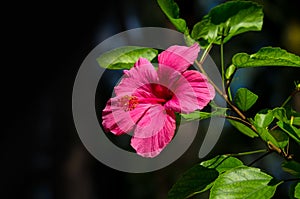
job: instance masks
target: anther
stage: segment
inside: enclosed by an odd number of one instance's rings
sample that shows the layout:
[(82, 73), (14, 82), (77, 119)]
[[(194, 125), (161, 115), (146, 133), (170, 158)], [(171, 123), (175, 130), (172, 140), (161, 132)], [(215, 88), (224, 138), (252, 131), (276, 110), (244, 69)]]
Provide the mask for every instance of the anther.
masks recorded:
[(130, 111), (134, 110), (137, 106), (139, 104), (138, 99), (136, 96), (130, 96), (127, 95), (123, 96), (123, 97), (119, 99), (119, 103), (120, 107), (122, 107), (124, 111)]

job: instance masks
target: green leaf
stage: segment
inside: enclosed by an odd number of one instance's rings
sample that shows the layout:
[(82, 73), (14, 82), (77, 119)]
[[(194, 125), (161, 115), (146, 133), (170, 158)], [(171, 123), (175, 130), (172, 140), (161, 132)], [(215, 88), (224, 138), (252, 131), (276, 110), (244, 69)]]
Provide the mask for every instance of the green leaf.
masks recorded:
[(218, 32), (218, 27), (215, 25), (211, 24), (211, 22), (209, 16), (206, 15), (201, 21), (194, 25), (194, 26), (191, 33), (191, 37), (196, 40), (200, 40), (200, 43), (201, 47), (206, 48), (209, 44), (210, 43), (214, 43), (215, 39), (216, 40)]
[(278, 120), (277, 125), (285, 132), (299, 144), (300, 144), (300, 129), (298, 129), (292, 125), (284, 123), (285, 122), (279, 121)]
[(215, 110), (211, 112), (206, 112), (198, 111), (198, 110), (188, 114), (180, 114), (186, 121), (199, 120), (207, 119), (211, 117), (218, 116), (225, 116), (227, 108), (217, 107), (219, 108), (215, 108)]
[(238, 68), (255, 67), (270, 66), (285, 66), (296, 67), (300, 67), (300, 57), (294, 54), (287, 52), (287, 51), (277, 47), (262, 47), (257, 53), (250, 55), (246, 53), (239, 53), (233, 56), (232, 60), (232, 64), (236, 66)]
[(292, 116), (296, 117), (300, 117), (300, 112), (298, 112), (292, 109), (292, 107), (288, 106), (289, 107), (285, 107), (286, 113), (288, 118), (290, 118)]
[(179, 32), (185, 33), (187, 30), (187, 28), (185, 20), (181, 18), (179, 18), (179, 8), (176, 2), (173, 1), (175, 0), (157, 0), (158, 3), (161, 9), (171, 22)]
[(234, 120), (228, 119), (228, 120), (231, 124), (232, 125), (238, 130), (242, 133), (252, 138), (257, 137), (258, 137), (258, 136), (255, 131), (254, 131), (249, 127), (242, 123)]
[(277, 139), (274, 137), (268, 129), (256, 126), (257, 131), (259, 134), (259, 135), (264, 141), (268, 143), (268, 142), (272, 142), (271, 143), (278, 147), (282, 146), (282, 143), (278, 143)]
[(245, 88), (241, 88), (239, 89), (238, 89), (235, 95), (234, 100), (234, 101), (238, 107), (239, 108), (243, 111), (247, 111), (249, 109), (254, 105), (258, 98), (258, 96), (247, 89)]
[(227, 80), (230, 79), (235, 72), (236, 71), (236, 67), (237, 66), (231, 65), (226, 69), (225, 76), (225, 77)]
[(180, 114), (185, 120), (190, 121), (197, 120), (201, 120), (205, 119), (210, 118), (212, 114), (208, 112), (196, 111), (193, 112), (188, 114)]
[(300, 113), (298, 112), (297, 112), (290, 107), (286, 107), (285, 110), (286, 110), (286, 114), (287, 118), (289, 118), (291, 119), (287, 121), (289, 122), (284, 122), (287, 123), (292, 124), (298, 126), (300, 126)]
[(294, 197), (299, 199), (300, 197), (300, 183), (299, 181), (295, 187)]
[(184, 33), (184, 39), (187, 46), (190, 46), (194, 44), (195, 43), (197, 42), (192, 38), (191, 37), (189, 33), (188, 28)]
[(282, 168), (284, 171), (289, 173), (297, 177), (300, 177), (300, 163), (297, 162), (293, 160), (289, 160), (291, 161), (284, 161), (281, 166), (282, 166)]
[(287, 123), (289, 122), (287, 118), (286, 111), (285, 109), (281, 107), (276, 107), (278, 108), (274, 108), (272, 111), (273, 116), (280, 121), (284, 121), (283, 122)]
[(231, 199), (239, 198), (248, 199), (267, 199), (271, 198), (274, 194), (278, 185), (283, 182), (274, 183), (273, 177), (263, 172), (259, 169), (251, 167), (242, 166), (237, 168), (232, 169), (220, 175), (214, 184), (211, 190), (210, 195), (210, 199), (222, 198)]
[(260, 31), (262, 27), (263, 21), (263, 11), (262, 6), (250, 1), (230, 1), (219, 5), (210, 10), (208, 14), (203, 17), (201, 21), (194, 25), (191, 35), (193, 39), (199, 40), (202, 44), (214, 43), (220, 45), (223, 38), (223, 44), (230, 40), (233, 36), (249, 31)]
[(294, 117), (292, 123), (293, 125), (297, 125), (300, 126), (300, 117)]
[(168, 199), (182, 199), (208, 190), (211, 186), (212, 182), (216, 181), (214, 180), (218, 177), (218, 173), (215, 169), (210, 169), (200, 165), (196, 165), (184, 173), (179, 180), (175, 183), (171, 189), (168, 194)]
[(175, 183), (171, 189), (168, 194), (168, 199), (180, 199), (190, 197), (197, 194), (201, 193), (209, 189), (217, 178), (219, 174), (236, 167), (242, 166), (244, 164), (240, 160), (236, 158), (223, 155), (219, 155), (209, 160), (203, 162), (193, 167), (184, 173), (180, 179)]
[(138, 59), (142, 57), (147, 59), (151, 61), (157, 56), (158, 52), (156, 49), (134, 46), (124, 46), (112, 50), (102, 54), (102, 55), (97, 58), (97, 61), (100, 66), (104, 68), (113, 69), (130, 69)]
[(279, 130), (276, 129), (276, 130), (269, 131), (272, 137), (274, 137), (276, 141), (279, 148), (282, 149), (288, 145), (289, 141), (289, 136), (285, 133), (283, 131)]
[(219, 155), (209, 160), (205, 161), (200, 164), (201, 165), (207, 168), (209, 168), (217, 170), (220, 175), (222, 173), (233, 168), (238, 167), (243, 165), (243, 162), (238, 159), (237, 158), (224, 155)]
[(290, 185), (289, 194), (289, 198), (292, 199), (300, 199), (300, 182), (295, 182)]
[(271, 110), (263, 110), (256, 114), (254, 118), (254, 122), (253, 124), (257, 127), (264, 128), (268, 128), (271, 123), (272, 123), (275, 118), (279, 120), (279, 121), (288, 122), (289, 122), (287, 118), (285, 109), (280, 107), (278, 107)]
[(268, 127), (272, 122), (274, 120), (274, 116), (272, 111), (269, 110), (267, 113), (257, 113), (254, 118), (254, 122), (253, 124), (257, 127), (264, 128), (268, 128)]
[(266, 142), (270, 142), (276, 146), (280, 148), (284, 148), (284, 145), (288, 142), (288, 138), (286, 139), (282, 133), (274, 131), (270, 131), (268, 128), (269, 126), (275, 118), (272, 110), (268, 110), (267, 113), (257, 113), (254, 118), (254, 121), (252, 122), (256, 129), (260, 137)]

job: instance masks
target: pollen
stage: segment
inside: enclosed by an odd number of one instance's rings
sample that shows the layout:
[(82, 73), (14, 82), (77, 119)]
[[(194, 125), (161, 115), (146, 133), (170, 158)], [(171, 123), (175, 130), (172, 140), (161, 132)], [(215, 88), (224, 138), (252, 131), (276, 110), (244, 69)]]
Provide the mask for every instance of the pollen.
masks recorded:
[(123, 97), (119, 99), (119, 103), (120, 107), (122, 107), (124, 111), (130, 111), (134, 110), (137, 106), (139, 104), (138, 99), (136, 96), (130, 96), (127, 95), (123, 96)]

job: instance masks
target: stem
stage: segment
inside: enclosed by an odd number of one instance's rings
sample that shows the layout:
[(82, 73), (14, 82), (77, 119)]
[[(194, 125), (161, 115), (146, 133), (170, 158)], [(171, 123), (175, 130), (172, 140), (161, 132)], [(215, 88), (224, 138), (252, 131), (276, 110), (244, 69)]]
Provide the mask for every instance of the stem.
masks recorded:
[[(231, 108), (239, 117), (229, 116), (225, 116), (226, 118), (235, 120), (244, 124), (251, 128), (259, 137), (261, 137), (256, 128), (255, 127), (239, 109), (239, 108), (235, 106), (232, 102), (231, 92), (229, 86), (230, 82), (227, 83), (227, 86), (225, 90), (225, 75), (224, 54), (224, 50), (223, 39), (222, 37), (221, 44), (221, 60), (222, 82), (222, 90), (213, 82), (207, 74), (202, 65), (212, 47), (212, 43), (211, 42), (205, 50), (199, 61), (196, 60), (195, 63), (198, 67), (201, 72), (206, 76), (211, 85), (215, 88), (216, 92), (220, 94), (225, 100), (226, 102)], [(251, 165), (258, 161), (269, 154), (275, 151), (279, 154), (283, 155), (285, 158), (289, 159), (293, 158), (291, 156), (285, 153), (281, 149), (277, 147), (273, 144), (269, 142), (267, 144), (269, 151), (261, 157), (254, 161), (249, 165)], [(283, 104), (283, 106), (287, 103), (298, 90), (295, 90)], [(227, 93), (226, 89), (228, 89)]]
[(223, 39), (222, 37), (220, 49), (221, 59), (221, 68), (222, 78), (222, 82), (223, 90), (225, 90), (225, 72), (224, 57), (224, 48)]
[(284, 107), (292, 98), (297, 92), (298, 92), (300, 91), (296, 88), (288, 97), (283, 103), (281, 106), (282, 107)]
[(208, 79), (208, 80), (210, 83), (220, 95), (224, 97), (224, 94), (217, 86), (209, 77), (204, 69), (202, 65), (203, 64), (211, 49), (213, 45), (213, 43), (209, 43), (208, 47), (205, 50), (199, 61), (196, 60), (195, 63), (198, 67), (202, 74), (203, 73)]
[(296, 181), (300, 181), (300, 178), (293, 178), (289, 179), (283, 180), (285, 182)]
[(247, 126), (251, 129), (260, 137), (259, 132), (258, 134), (257, 130), (254, 125), (250, 123), (247, 119), (242, 119), (238, 117), (232, 116), (225, 116), (225, 118), (229, 119), (242, 123)]
[(225, 118), (233, 120), (244, 124), (250, 128), (251, 128), (252, 124), (246, 120), (244, 120), (238, 117), (228, 115), (226, 116), (225, 117)]
[[(254, 125), (250, 122), (241, 110), (233, 104), (232, 99), (230, 87), (229, 85), (230, 85), (232, 79), (230, 79), (226, 82), (225, 75), (224, 52), (224, 48), (223, 39), (222, 37), (220, 49), (221, 59), (222, 84), (222, 90), (213, 82), (207, 74), (202, 65), (212, 47), (212, 43), (211, 42), (205, 50), (199, 61), (196, 60), (195, 63), (199, 69), (207, 78), (210, 84), (214, 87), (216, 91), (220, 96), (224, 98), (229, 107), (238, 115), (238, 117), (232, 116), (225, 116), (225, 118), (231, 119), (237, 121), (246, 125), (250, 128), (263, 140), (261, 136)], [(267, 152), (249, 164), (249, 166), (254, 164), (255, 163), (273, 152), (276, 152), (281, 155), (285, 158), (289, 160), (290, 159), (292, 159), (292, 155), (290, 155), (272, 143), (270, 142), (266, 142), (266, 143), (268, 149), (242, 153), (234, 154), (231, 156), (237, 155), (235, 156), (254, 154), (254, 153), (258, 153)], [(283, 108), (292, 98), (298, 91), (299, 93), (299, 88), (297, 87), (294, 92), (292, 92), (290, 96), (286, 99), (282, 105)], [(273, 130), (278, 127), (275, 126), (272, 130)], [(226, 87), (225, 88), (225, 83), (226, 83)]]
[(225, 74), (224, 57), (223, 40), (222, 38), (221, 45), (221, 61), (222, 75), (222, 79), (223, 91), (218, 87), (216, 85), (209, 77), (205, 71), (202, 65), (209, 52), (212, 47), (212, 43), (209, 44), (202, 56), (199, 62), (196, 60), (195, 62), (199, 69), (208, 79), (208, 80), (215, 89), (225, 100), (228, 104), (243, 120), (247, 120), (246, 116), (236, 107), (232, 104), (231, 100), (232, 100), (230, 95), (230, 99), (229, 99), (227, 94), (223, 92), (225, 88), (224, 85), (225, 78)]
[(251, 151), (238, 153), (234, 154), (228, 154), (228, 156), (239, 156), (250, 155), (258, 153), (264, 153), (269, 151), (266, 149), (261, 149), (259, 150)]
[(227, 94), (225, 99), (229, 106), (244, 120), (247, 121), (247, 118), (235, 105), (229, 100)]
[(228, 86), (227, 91), (228, 96), (230, 101), (232, 101), (232, 96), (230, 86)]
[(292, 96), (291, 94), (284, 102), (281, 106), (282, 107), (283, 107), (291, 100)]
[(283, 156), (285, 159), (290, 160), (294, 157), (293, 156), (287, 153), (283, 150), (276, 146), (271, 142), (270, 143), (268, 140), (267, 145), (270, 151), (274, 151)]
[[(230, 101), (227, 95), (227, 94), (224, 93), (221, 89), (217, 87), (215, 83), (212, 81), (203, 68), (201, 63), (196, 60), (195, 63), (198, 67), (201, 72), (206, 76), (208, 80), (218, 93), (224, 98), (227, 103), (234, 111), (235, 112), (244, 120), (247, 121), (247, 119), (245, 115)], [(256, 132), (256, 130), (253, 126), (252, 128), (254, 128)]]
[(279, 127), (280, 126), (276, 125), (274, 126), (269, 130), (272, 131)]
[(251, 166), (255, 163), (267, 156), (271, 154), (272, 153), (274, 152), (272, 151), (268, 151), (268, 152), (259, 157), (250, 163), (248, 166)]
[(288, 142), (286, 148), (286, 154), (289, 154), (289, 148), (290, 142)]
[(222, 97), (224, 98), (224, 94), (225, 96), (227, 95), (223, 93), (217, 86), (210, 78), (205, 71), (201, 63), (201, 62), (196, 60), (195, 63), (198, 67), (201, 72), (202, 73), (206, 76), (209, 82)]
[[(232, 98), (230, 85), (237, 70), (236, 67), (234, 71), (235, 72), (233, 72), (229, 78), (230, 79), (226, 79), (226, 90), (227, 94), (229, 97), (230, 101), (232, 101)], [(226, 71), (225, 73), (225, 78), (226, 76)]]
[(212, 44), (211, 42), (205, 50), (202, 56), (203, 57), (201, 57), (199, 62), (202, 64), (203, 64), (203, 63), (206, 58), (212, 47), (213, 42)]

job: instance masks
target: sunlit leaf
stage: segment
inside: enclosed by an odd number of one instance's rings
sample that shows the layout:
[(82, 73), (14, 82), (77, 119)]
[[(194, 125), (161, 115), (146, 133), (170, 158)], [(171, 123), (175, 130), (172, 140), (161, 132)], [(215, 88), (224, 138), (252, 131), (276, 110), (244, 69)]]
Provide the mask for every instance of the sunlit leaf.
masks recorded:
[(288, 122), (285, 109), (280, 107), (278, 107), (271, 110), (263, 110), (256, 114), (254, 118), (254, 122), (253, 124), (258, 127), (263, 128), (268, 128), (270, 124), (274, 121), (275, 118), (280, 121), (287, 122)]
[(249, 90), (245, 88), (241, 88), (239, 89), (238, 89), (235, 95), (234, 100), (235, 104), (243, 111), (247, 111), (249, 109), (254, 105), (258, 98), (258, 96), (257, 95), (253, 93)]
[(300, 182), (298, 182), (295, 187), (294, 197), (296, 198), (300, 198)]
[(225, 116), (227, 108), (226, 108), (219, 107), (215, 109), (211, 112), (207, 112), (199, 111), (198, 110), (188, 114), (181, 114), (182, 117), (187, 121), (197, 120), (201, 120), (216, 116)]
[(272, 110), (266, 110), (268, 111), (263, 111), (256, 114), (252, 123), (255, 127), (261, 139), (268, 143), (269, 142), (280, 148), (284, 148), (283, 147), (288, 141), (284, 136), (278, 133), (280, 132), (271, 131), (268, 129), (269, 125), (273, 122), (274, 118), (275, 118)]
[(276, 107), (278, 108), (274, 108), (272, 111), (273, 116), (279, 120), (280, 121), (282, 121), (286, 123), (288, 122), (287, 115), (286, 116), (286, 111), (285, 109), (281, 107)]
[(207, 168), (215, 169), (216, 170), (220, 173), (222, 173), (233, 168), (238, 167), (243, 165), (243, 162), (238, 159), (237, 158), (224, 155), (219, 155), (209, 160), (202, 162), (201, 165)]
[(231, 65), (226, 69), (225, 76), (225, 77), (227, 80), (230, 79), (235, 72), (236, 71), (236, 67), (237, 66)]
[(180, 11), (178, 6), (176, 2), (173, 1), (175, 0), (157, 0), (158, 3), (161, 9), (168, 18), (178, 31), (185, 33), (187, 29), (187, 28), (185, 20), (179, 17), (179, 11)]
[(194, 26), (191, 33), (191, 37), (196, 40), (199, 40), (200, 42), (201, 47), (205, 48), (207, 47), (209, 43), (214, 43), (215, 39), (216, 40), (218, 32), (218, 27), (217, 25), (213, 25), (210, 20), (210, 17), (206, 15), (201, 21), (194, 25)]
[(229, 1), (212, 8), (209, 13), (203, 17), (201, 21), (194, 25), (191, 35), (193, 39), (199, 40), (204, 45), (210, 43), (221, 44), (223, 38), (223, 44), (230, 40), (233, 36), (249, 31), (260, 31), (262, 27), (263, 21), (263, 13), (262, 6), (250, 1)]
[(300, 57), (294, 54), (290, 53), (283, 49), (276, 47), (262, 47), (257, 53), (249, 55), (250, 54), (244, 53), (239, 53), (233, 56), (232, 61), (233, 65), (234, 65), (239, 68), (253, 67), (272, 66), (283, 66), (296, 67), (300, 67)]
[(295, 182), (291, 183), (289, 191), (289, 198), (292, 199), (299, 199), (300, 197), (300, 180), (299, 182)]
[(150, 61), (154, 59), (157, 56), (158, 52), (156, 49), (142, 47), (132, 46), (124, 46), (112, 50), (102, 54), (102, 55), (97, 58), (97, 61), (100, 66), (104, 68), (113, 69), (130, 69), (139, 58), (142, 57), (147, 59)]
[(261, 113), (261, 112), (256, 114), (254, 118), (254, 122), (253, 124), (257, 127), (263, 128), (267, 128), (272, 122), (274, 120), (274, 116), (272, 111), (268, 111), (267, 113)]
[(236, 168), (232, 169), (220, 175), (215, 182), (210, 192), (210, 199), (222, 198), (231, 199), (239, 198), (248, 199), (267, 199), (271, 198), (274, 194), (278, 185), (282, 182), (275, 182), (273, 177), (263, 172), (259, 169), (250, 167), (243, 166)]
[(209, 189), (220, 174), (226, 171), (243, 165), (243, 163), (238, 159), (234, 157), (230, 157), (225, 155), (220, 155), (208, 160), (204, 161), (185, 172), (179, 180), (175, 183), (170, 191), (169, 190), (168, 197), (170, 199), (180, 199), (192, 196), (203, 192)]
[(187, 114), (180, 114), (184, 119), (188, 121), (197, 120), (201, 120), (206, 119), (211, 117), (211, 113), (207, 112), (198, 111), (194, 111), (194, 112)]
[(300, 117), (294, 117), (292, 123), (293, 125), (297, 125), (300, 126)]

